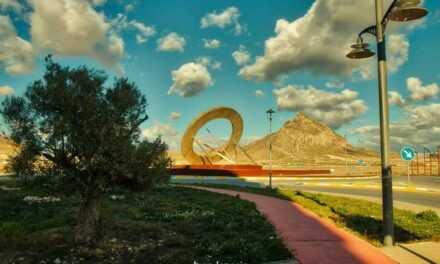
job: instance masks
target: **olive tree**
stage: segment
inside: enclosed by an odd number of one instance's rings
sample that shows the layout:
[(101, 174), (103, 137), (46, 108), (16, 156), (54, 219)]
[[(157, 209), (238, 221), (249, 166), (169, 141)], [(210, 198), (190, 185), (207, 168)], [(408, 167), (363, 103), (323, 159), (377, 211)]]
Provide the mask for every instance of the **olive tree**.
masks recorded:
[(75, 238), (78, 243), (92, 245), (100, 238), (101, 205), (106, 191), (115, 186), (132, 190), (147, 190), (157, 183), (168, 181), (171, 161), (167, 155), (167, 145), (158, 138), (152, 141), (141, 138), (140, 125), (149, 118), (146, 113), (147, 101), (136, 86), (125, 78), (117, 78), (112, 85), (108, 85), (106, 73), (82, 66), (75, 68), (63, 67), (48, 56), (46, 60), (46, 70), (42, 79), (29, 84), (23, 97), (11, 96), (4, 99), (0, 110), (7, 127), (7, 135), (20, 149), (19, 153), (10, 159), (10, 167), (18, 177), (28, 175), (34, 178), (52, 177), (60, 188), (66, 192), (79, 194), (81, 198), (76, 234)]

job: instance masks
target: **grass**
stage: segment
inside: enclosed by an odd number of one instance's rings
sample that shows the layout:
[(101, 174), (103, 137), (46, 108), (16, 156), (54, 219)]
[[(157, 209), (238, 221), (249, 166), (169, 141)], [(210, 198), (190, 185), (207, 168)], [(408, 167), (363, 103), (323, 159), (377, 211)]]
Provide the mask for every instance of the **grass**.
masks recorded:
[[(273, 226), (257, 210), (254, 204), (237, 198), (178, 186), (160, 186), (147, 193), (132, 194), (115, 191), (108, 193), (103, 209), (103, 226), (104, 240), (94, 250), (75, 246), (72, 236), (76, 222), (79, 201), (78, 197), (68, 197), (55, 193), (48, 193), (42, 190), (0, 191), (0, 262), (10, 263), (14, 262), (27, 263), (53, 263), (57, 258), (68, 263), (195, 263), (217, 263), (261, 263), (285, 259), (292, 257), (275, 233)], [(28, 204), (22, 200), (27, 195), (53, 195), (61, 198), (60, 202), (45, 204)], [(111, 194), (126, 195), (126, 200), (110, 200)]]
[[(352, 233), (376, 246), (382, 246), (382, 208), (381, 204), (376, 203), (364, 200), (320, 194), (294, 190), (280, 189), (271, 189), (226, 185), (208, 184), (204, 186), (242, 191), (271, 196), (287, 200), (293, 201), (312, 211), (321, 217), (330, 220), (340, 227), (344, 228)], [(434, 211), (430, 210), (417, 213), (411, 211), (398, 209), (394, 208), (395, 240), (398, 243), (407, 243), (419, 241), (440, 241), (440, 218)]]

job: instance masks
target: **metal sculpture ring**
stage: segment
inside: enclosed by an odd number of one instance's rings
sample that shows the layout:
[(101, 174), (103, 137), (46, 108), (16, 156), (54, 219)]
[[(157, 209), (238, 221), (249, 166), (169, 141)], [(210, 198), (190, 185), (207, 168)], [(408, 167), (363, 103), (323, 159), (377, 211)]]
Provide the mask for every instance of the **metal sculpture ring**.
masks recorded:
[[(220, 151), (230, 152), (235, 148), (234, 144), (239, 142), (243, 131), (243, 121), (238, 112), (231, 108), (227, 107), (215, 107), (201, 114), (196, 118), (192, 122), (186, 130), (182, 138), (181, 151), (184, 158), (191, 164), (208, 164), (222, 160), (222, 156), (218, 154)], [(212, 149), (204, 155), (200, 155), (195, 152), (193, 146), (197, 132), (207, 123), (215, 119), (220, 119), (221, 117), (230, 121), (232, 126), (232, 132), (228, 142), (224, 145), (215, 149)]]

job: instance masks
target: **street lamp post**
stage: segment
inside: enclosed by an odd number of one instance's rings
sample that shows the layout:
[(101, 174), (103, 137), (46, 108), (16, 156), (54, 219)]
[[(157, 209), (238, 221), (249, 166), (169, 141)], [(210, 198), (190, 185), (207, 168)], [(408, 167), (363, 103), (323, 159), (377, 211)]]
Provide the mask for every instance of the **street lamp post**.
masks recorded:
[(273, 114), (276, 112), (272, 109), (270, 109), (266, 111), (266, 113), (269, 119), (269, 188), (272, 189), (272, 139), (271, 141), (272, 133), (272, 114)]
[(375, 0), (376, 20), (376, 25), (368, 27), (359, 33), (357, 43), (351, 46), (353, 50), (347, 54), (347, 58), (356, 59), (371, 57), (375, 54), (368, 49), (368, 44), (363, 43), (362, 34), (367, 33), (373, 34), (376, 38), (377, 42), (378, 64), (379, 103), (380, 113), (380, 132), (381, 154), (382, 176), (383, 227), (383, 240), (384, 246), (392, 246), (394, 242), (393, 203), (392, 192), (392, 177), (390, 155), (389, 115), (388, 110), (387, 81), (386, 64), (385, 39), (384, 33), (388, 20), (399, 21), (408, 21), (417, 19), (425, 16), (429, 11), (419, 6), (420, 0), (394, 0), (382, 18), (383, 6), (382, 0)]

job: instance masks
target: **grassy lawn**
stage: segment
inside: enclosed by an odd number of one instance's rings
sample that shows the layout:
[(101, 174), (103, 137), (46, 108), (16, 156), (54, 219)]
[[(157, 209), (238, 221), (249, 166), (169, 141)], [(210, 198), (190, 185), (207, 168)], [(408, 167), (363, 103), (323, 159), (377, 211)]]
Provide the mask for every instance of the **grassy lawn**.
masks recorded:
[[(296, 190), (255, 188), (226, 185), (209, 184), (204, 186), (219, 188), (236, 190), (271, 196), (293, 201), (312, 211), (323, 218), (329, 219), (337, 225), (344, 228), (354, 234), (376, 246), (382, 246), (382, 208), (381, 204), (376, 203), (365, 200), (311, 193)], [(395, 241), (399, 243), (405, 243), (419, 241), (440, 241), (440, 218), (435, 212), (430, 210), (418, 213), (406, 210), (396, 209), (395, 207), (394, 212), (395, 234)]]
[[(108, 194), (104, 205), (103, 220), (104, 241), (94, 250), (75, 246), (72, 236), (76, 222), (79, 201), (77, 197), (68, 197), (55, 193), (40, 190), (26, 191), (0, 191), (0, 263), (6, 263), (53, 263), (58, 258), (61, 262), (70, 263), (195, 263), (215, 263), (219, 261), (223, 263), (259, 263), (284, 259), (293, 257), (276, 236), (273, 226), (256, 209), (254, 204), (237, 198), (176, 186), (161, 186), (147, 193), (129, 194), (118, 191), (114, 191)], [(61, 198), (61, 202), (34, 204), (30, 205), (22, 199), (29, 195), (51, 195)], [(124, 200), (112, 200), (109, 195), (126, 195)]]

